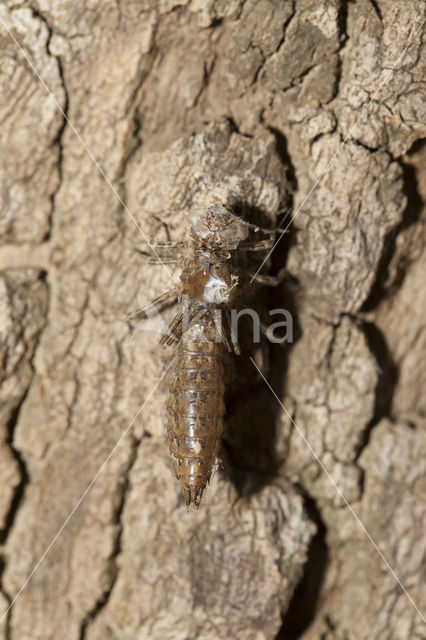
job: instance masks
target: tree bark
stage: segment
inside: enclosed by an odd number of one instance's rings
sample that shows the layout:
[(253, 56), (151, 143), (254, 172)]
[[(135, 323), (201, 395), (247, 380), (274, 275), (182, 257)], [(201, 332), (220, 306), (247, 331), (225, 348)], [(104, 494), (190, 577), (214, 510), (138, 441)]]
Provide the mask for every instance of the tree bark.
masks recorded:
[[(123, 0), (86, 3), (36, 1), (3, 2), (0, 8), (2, 70), (0, 268), (0, 616), (0, 640), (172, 640), (409, 639), (426, 637), (420, 610), (426, 606), (426, 589), (420, 578), (424, 567), (426, 382), (425, 273), (425, 113), (422, 3), (417, 0), (230, 0)], [(190, 213), (217, 199), (229, 203), (256, 225), (290, 227), (261, 273), (287, 267), (286, 282), (275, 288), (247, 287), (247, 300), (265, 317), (272, 308), (287, 308), (293, 315), (294, 343), (246, 345), (242, 355), (226, 364), (227, 407), (222, 467), (206, 492), (200, 511), (186, 513), (164, 441), (167, 412), (167, 369), (173, 354), (158, 347), (156, 333), (135, 330), (126, 316), (140, 304), (175, 286), (182, 264), (150, 265), (147, 238), (188, 240)], [(276, 398), (249, 359), (251, 355), (274, 391)], [(167, 322), (176, 311), (169, 307), (163, 315)]]

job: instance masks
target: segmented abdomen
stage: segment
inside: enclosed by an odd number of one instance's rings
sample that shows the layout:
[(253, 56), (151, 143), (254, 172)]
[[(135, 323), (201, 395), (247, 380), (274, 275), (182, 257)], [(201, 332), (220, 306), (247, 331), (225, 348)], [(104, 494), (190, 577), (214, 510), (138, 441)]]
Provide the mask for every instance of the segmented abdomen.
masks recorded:
[[(210, 325), (211, 321), (207, 318), (203, 318), (185, 333), (177, 349), (170, 388), (168, 431), (169, 446), (175, 473), (182, 487), (187, 506), (198, 508), (204, 490), (211, 477), (217, 462), (223, 428), (224, 406), (223, 360), (223, 346), (212, 337), (215, 333)], [(203, 340), (199, 339), (203, 333), (211, 338)]]

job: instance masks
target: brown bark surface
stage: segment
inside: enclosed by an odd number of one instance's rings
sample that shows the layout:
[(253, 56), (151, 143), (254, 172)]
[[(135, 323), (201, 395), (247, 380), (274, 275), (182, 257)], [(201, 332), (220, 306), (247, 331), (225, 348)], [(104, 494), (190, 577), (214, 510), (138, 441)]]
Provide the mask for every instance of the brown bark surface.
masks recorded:
[[(414, 0), (138, 0), (65, 2), (13, 0), (0, 4), (1, 95), (0, 200), (0, 616), (13, 602), (0, 626), (0, 640), (291, 640), (425, 639), (426, 628), (417, 609), (426, 609), (425, 566), (426, 327), (425, 320), (425, 110), (423, 29), (424, 1)], [(160, 379), (173, 354), (158, 347), (156, 333), (133, 330), (125, 316), (138, 306), (138, 292), (149, 300), (173, 286), (180, 264), (152, 265), (136, 249), (146, 250), (146, 237), (187, 239), (190, 212), (214, 199), (232, 202), (254, 221), (270, 228), (282, 219), (282, 209), (291, 207), (294, 221), (267, 266), (273, 272), (286, 263), (289, 278), (273, 291), (254, 286), (250, 298), (264, 310), (287, 307), (294, 315), (294, 345), (247, 347), (239, 360), (226, 363), (227, 403), (223, 470), (217, 473), (198, 512), (187, 512), (166, 451), (167, 379)], [(250, 361), (252, 355), (284, 405), (284, 412)]]

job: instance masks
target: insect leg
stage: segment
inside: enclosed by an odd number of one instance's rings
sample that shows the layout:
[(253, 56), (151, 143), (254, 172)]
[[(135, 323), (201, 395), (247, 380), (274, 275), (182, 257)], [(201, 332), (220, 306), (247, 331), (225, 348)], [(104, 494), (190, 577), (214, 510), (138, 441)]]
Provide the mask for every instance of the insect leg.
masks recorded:
[(150, 243), (152, 248), (164, 249), (183, 248), (188, 246), (189, 245), (185, 242), (181, 241), (166, 241), (162, 242), (157, 242), (159, 243), (152, 242)]
[[(168, 264), (181, 262), (184, 258), (182, 254), (181, 250), (189, 246), (187, 243), (178, 241), (175, 242), (171, 241), (164, 242), (152, 243), (144, 250), (137, 248), (134, 249), (144, 258), (144, 262), (151, 264), (159, 264), (163, 263)], [(157, 255), (155, 257), (147, 252), (154, 251)], [(160, 253), (164, 250), (169, 253), (164, 256)], [(158, 250), (160, 255), (157, 254)]]
[(167, 306), (173, 304), (177, 301), (178, 295), (176, 289), (172, 289), (160, 295), (153, 300), (144, 305), (139, 307), (136, 311), (126, 316), (126, 319), (131, 320), (135, 319), (140, 320), (145, 319), (152, 315), (152, 311), (155, 310), (155, 312), (159, 313)]
[[(157, 219), (158, 223), (156, 227), (154, 229), (149, 239), (149, 243), (152, 243), (155, 237), (159, 231), (162, 226), (165, 226), (163, 222)], [(168, 231), (166, 226), (166, 232), (168, 236)]]
[(245, 275), (250, 278), (255, 282), (261, 284), (269, 286), (277, 286), (282, 283), (286, 276), (287, 272), (286, 267), (282, 267), (279, 271), (277, 275), (273, 276), (267, 275), (262, 275), (256, 274), (246, 271)]
[(161, 335), (160, 340), (160, 344), (166, 346), (170, 346), (174, 344), (180, 340), (182, 334), (183, 314), (182, 312), (179, 312), (173, 319), (168, 328), (166, 332)]
[(186, 330), (205, 313), (205, 309), (200, 309), (196, 306), (192, 306), (184, 313), (180, 312), (174, 317), (167, 330), (160, 338), (160, 344), (166, 346), (171, 346), (181, 339), (184, 327)]
[(168, 257), (160, 258), (162, 257), (157, 258), (149, 256), (145, 254), (143, 254), (146, 259), (142, 261), (147, 264), (175, 264), (183, 262), (181, 257)]
[[(232, 344), (234, 352), (237, 356), (241, 354), (241, 352), (238, 341), (233, 331), (232, 322), (230, 312), (228, 307), (226, 307), (225, 310), (225, 317), (227, 326), (226, 329), (227, 332), (230, 337)], [(230, 349), (227, 350), (230, 351)]]
[(243, 243), (239, 244), (239, 251), (265, 251), (273, 247), (274, 242), (272, 238), (267, 240), (260, 240), (251, 242)]
[(150, 237), (149, 242), (151, 244), (153, 244), (153, 241), (156, 236), (161, 228), (163, 227), (165, 231), (168, 240), (170, 240), (170, 237), (169, 228), (166, 222), (163, 221), (155, 215), (154, 214), (154, 218), (157, 222), (158, 223)]
[[(224, 328), (222, 321), (222, 313), (220, 313), (220, 318), (213, 316), (213, 317), (218, 334), (227, 351), (232, 352), (231, 344), (229, 340), (230, 334), (228, 330), (227, 331), (228, 327)], [(227, 314), (228, 310), (225, 306), (225, 315)]]

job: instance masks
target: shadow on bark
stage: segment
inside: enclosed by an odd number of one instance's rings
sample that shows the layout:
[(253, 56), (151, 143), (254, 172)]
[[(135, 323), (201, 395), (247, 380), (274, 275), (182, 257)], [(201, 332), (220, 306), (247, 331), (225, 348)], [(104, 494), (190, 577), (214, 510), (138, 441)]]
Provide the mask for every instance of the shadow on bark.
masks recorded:
[(6, 443), (11, 449), (14, 459), (18, 466), (20, 475), (20, 480), (15, 490), (5, 521), (5, 525), (0, 531), (0, 545), (4, 544), (13, 525), (15, 518), (23, 497), (25, 489), (29, 481), (28, 473), (23, 458), (20, 453), (15, 447), (13, 443), (15, 429), (18, 421), (20, 412), (28, 392), (29, 386), (18, 405), (13, 411), (8, 422), (6, 429), (7, 436)]
[[(288, 359), (292, 344), (287, 342), (280, 344), (272, 344), (262, 337), (259, 345), (253, 345), (252, 320), (243, 316), (239, 325), (239, 334), (242, 354), (233, 358), (229, 368), (225, 361), (225, 369), (232, 371), (227, 386), (228, 392), (222, 453), (225, 473), (234, 485), (240, 496), (249, 497), (272, 482), (282, 465), (284, 456), (276, 452), (277, 428), (282, 409), (263, 380), (259, 376), (249, 357), (253, 357), (258, 363), (260, 355), (262, 372), (279, 398), (283, 396)], [(254, 309), (266, 327), (279, 319), (269, 315), (268, 310), (284, 308), (290, 312), (293, 324), (293, 343), (300, 335), (296, 305), (291, 282), (285, 280), (277, 287), (256, 285), (247, 287), (241, 303), (242, 307)], [(274, 251), (269, 273), (274, 275), (286, 261), (288, 251), (294, 239), (294, 231), (290, 230), (282, 238)], [(262, 211), (244, 209), (244, 217), (254, 224), (266, 226)], [(255, 272), (265, 256), (262, 251), (262, 259), (249, 269)], [(242, 208), (233, 202), (234, 211), (240, 213)]]
[(303, 576), (294, 593), (287, 610), (282, 619), (282, 627), (274, 640), (298, 640), (314, 620), (320, 592), (329, 557), (329, 553), (326, 541), (326, 528), (315, 501), (299, 487), (304, 498), (306, 510), (310, 518), (317, 525), (317, 532), (311, 541), (308, 552), (308, 558), (304, 568)]
[[(363, 312), (368, 312), (374, 310), (380, 302), (394, 291), (400, 288), (404, 280), (407, 270), (407, 265), (404, 259), (401, 260), (396, 277), (390, 287), (386, 285), (389, 277), (389, 266), (396, 250), (396, 243), (397, 239), (403, 231), (414, 225), (419, 221), (423, 208), (424, 203), (420, 194), (418, 180), (415, 167), (401, 160), (400, 163), (403, 173), (404, 183), (403, 192), (407, 199), (407, 204), (405, 208), (401, 222), (393, 229), (390, 232), (385, 240), (385, 246), (377, 270), (377, 277), (375, 282), (367, 299), (360, 310)], [(410, 156), (425, 150), (426, 146), (426, 139), (425, 138), (415, 142), (405, 156)]]

